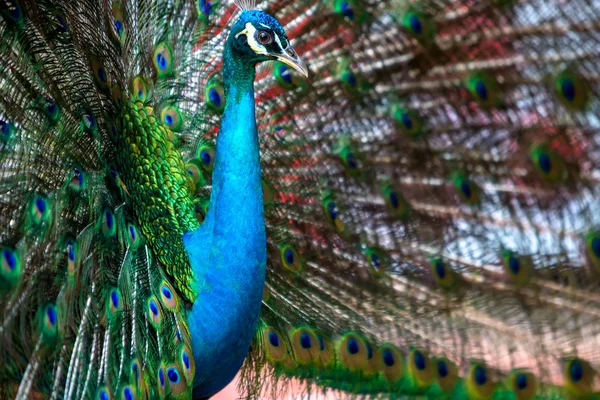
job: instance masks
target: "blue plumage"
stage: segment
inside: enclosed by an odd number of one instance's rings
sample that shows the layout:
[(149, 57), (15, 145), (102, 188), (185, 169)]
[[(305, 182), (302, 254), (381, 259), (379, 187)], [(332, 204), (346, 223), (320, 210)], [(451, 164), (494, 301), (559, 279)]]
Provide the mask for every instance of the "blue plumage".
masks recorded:
[[(231, 381), (241, 366), (249, 349), (257, 324), (266, 274), (266, 240), (259, 146), (256, 126), (254, 84), (256, 64), (283, 53), (288, 44), (284, 31), (277, 21), (265, 13), (254, 11), (243, 12), (232, 29), (225, 45), (223, 73), (226, 103), (217, 142), (212, 180), (213, 184), (208, 213), (201, 227), (197, 230), (186, 234), (183, 239), (194, 275), (194, 287), (199, 295), (187, 314), (196, 366), (196, 376), (194, 382), (194, 396), (204, 397), (215, 393)], [(270, 44), (264, 46), (257, 42), (254, 32), (266, 29), (273, 37)], [(275, 34), (284, 48), (275, 47)]]

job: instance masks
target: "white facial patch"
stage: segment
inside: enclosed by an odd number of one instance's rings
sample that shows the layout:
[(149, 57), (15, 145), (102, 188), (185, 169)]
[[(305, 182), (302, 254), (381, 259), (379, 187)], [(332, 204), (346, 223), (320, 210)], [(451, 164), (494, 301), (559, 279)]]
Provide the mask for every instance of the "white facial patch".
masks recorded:
[(278, 44), (279, 48), (283, 50), (283, 47), (279, 37), (277, 34), (274, 35), (276, 43)]
[[(256, 54), (267, 55), (268, 53), (267, 49), (262, 45), (256, 41), (256, 28), (252, 24), (248, 22), (245, 27), (245, 29), (239, 32), (235, 37), (237, 38), (241, 35), (247, 35), (247, 40), (249, 45)], [(278, 45), (280, 50), (284, 50), (280, 39), (278, 35), (274, 32), (274, 40)], [(270, 26), (261, 23), (259, 24), (269, 30), (270, 30)]]
[(247, 41), (252, 50), (257, 54), (265, 55), (268, 53), (266, 48), (257, 42), (255, 38), (256, 28), (252, 24), (248, 22), (245, 27), (245, 29), (236, 34), (236, 38), (243, 34), (247, 36)]

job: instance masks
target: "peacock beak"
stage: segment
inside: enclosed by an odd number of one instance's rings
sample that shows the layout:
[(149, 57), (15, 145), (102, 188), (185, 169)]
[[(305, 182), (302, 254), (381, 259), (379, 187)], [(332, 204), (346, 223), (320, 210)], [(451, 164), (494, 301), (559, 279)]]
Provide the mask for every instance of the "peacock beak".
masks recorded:
[(290, 45), (280, 54), (272, 54), (272, 56), (281, 62), (295, 69), (304, 76), (308, 78), (308, 73), (309, 73), (308, 69), (306, 65), (300, 58), (294, 49)]

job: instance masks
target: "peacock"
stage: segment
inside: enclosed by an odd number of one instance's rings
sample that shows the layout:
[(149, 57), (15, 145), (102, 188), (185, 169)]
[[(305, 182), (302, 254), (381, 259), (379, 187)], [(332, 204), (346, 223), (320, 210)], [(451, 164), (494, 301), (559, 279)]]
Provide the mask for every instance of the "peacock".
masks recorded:
[(246, 399), (282, 399), (292, 390), (296, 396), (353, 398), (507, 400), (552, 399), (587, 400), (600, 398), (600, 310), (600, 159), (598, 83), (600, 3), (585, 0), (264, 0), (258, 4), (250, 0), (0, 0), (0, 399), (209, 399), (236, 378)]

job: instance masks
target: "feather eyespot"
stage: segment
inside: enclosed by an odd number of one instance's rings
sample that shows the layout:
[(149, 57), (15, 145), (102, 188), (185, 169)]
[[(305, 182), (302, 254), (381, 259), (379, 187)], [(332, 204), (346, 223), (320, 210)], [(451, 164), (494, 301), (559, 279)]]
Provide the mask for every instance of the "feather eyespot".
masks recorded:
[(426, 47), (430, 47), (434, 44), (435, 26), (433, 20), (430, 16), (420, 11), (414, 9), (409, 11), (402, 17), (401, 24), (405, 27), (409, 34)]
[(294, 248), (291, 245), (285, 244), (280, 247), (281, 259), (283, 266), (287, 269), (293, 272), (299, 272), (302, 268), (302, 259)]
[(422, 24), (418, 16), (416, 15), (411, 15), (408, 22), (410, 27), (415, 34), (420, 35), (422, 34), (423, 30)]
[(536, 377), (531, 373), (524, 370), (515, 370), (511, 372), (508, 378), (508, 386), (512, 391), (515, 395), (517, 400), (528, 400), (532, 398), (536, 395), (538, 385)]
[(117, 308), (119, 307), (119, 296), (117, 291), (115, 290), (113, 290), (111, 294), (111, 301), (112, 307)]
[(148, 300), (147, 304), (148, 308), (147, 310), (149, 319), (153, 326), (157, 329), (160, 327), (162, 320), (162, 312), (158, 302), (154, 296)]
[(530, 150), (530, 158), (534, 165), (536, 170), (542, 179), (551, 183), (564, 182), (568, 177), (569, 173), (564, 159), (546, 143), (540, 143), (532, 146)]
[(172, 384), (175, 384), (179, 383), (180, 377), (178, 371), (174, 368), (170, 368), (167, 372), (169, 380)]
[(6, 143), (12, 138), (14, 130), (14, 125), (7, 121), (4, 121), (0, 119), (0, 143)]
[(439, 360), (437, 364), (437, 370), (438, 374), (441, 378), (445, 378), (449, 373), (448, 366), (446, 362), (442, 360)]
[(596, 268), (600, 269), (600, 231), (595, 231), (587, 234), (585, 238), (587, 255), (590, 261)]
[(257, 41), (262, 45), (269, 45), (273, 43), (274, 42), (274, 38), (272, 34), (266, 31), (262, 30), (258, 31), (257, 30), (256, 37)]
[(396, 347), (390, 344), (384, 344), (379, 349), (379, 368), (388, 382), (393, 383), (397, 382), (404, 375), (403, 360), (402, 354)]
[(363, 159), (359, 153), (357, 153), (353, 146), (344, 140), (342, 140), (338, 147), (335, 151), (339, 156), (341, 161), (349, 175), (357, 177), (360, 177), (362, 173), (362, 169), (364, 165)]
[(320, 351), (319, 342), (313, 332), (309, 328), (302, 327), (293, 331), (290, 335), (293, 351), (296, 360), (299, 364), (304, 365), (312, 363), (319, 360)]
[(572, 110), (584, 110), (589, 103), (591, 96), (591, 91), (589, 83), (580, 75), (576, 71), (569, 69), (565, 69), (554, 77), (554, 89), (559, 101), (566, 107)]
[(197, 189), (205, 184), (205, 177), (202, 170), (204, 170), (202, 161), (195, 159), (191, 159), (186, 164), (186, 172), (191, 178), (195, 186), (195, 189)]
[(18, 254), (10, 248), (6, 247), (2, 247), (0, 253), (0, 294), (6, 290), (9, 290), (16, 286), (20, 277), (20, 260)]
[(70, 237), (66, 236), (62, 243), (63, 249), (66, 253), (67, 257), (67, 268), (70, 280), (72, 279), (76, 272), (76, 266), (77, 246), (76, 242)]
[(160, 297), (161, 302), (163, 306), (170, 310), (176, 310), (178, 306), (178, 298), (174, 291), (173, 287), (166, 281), (163, 281), (159, 287)]
[(384, 349), (383, 354), (382, 352), (382, 357), (384, 364), (388, 367), (392, 367), (395, 363), (395, 358), (391, 350), (389, 349)]
[(45, 345), (50, 345), (56, 338), (58, 334), (58, 328), (59, 312), (57, 308), (54, 304), (49, 304), (44, 307), (39, 309), (38, 313), (40, 323), (39, 328), (39, 332), (45, 342)]
[(281, 335), (273, 328), (267, 326), (263, 333), (264, 342), (267, 358), (272, 361), (279, 362), (284, 361), (288, 356), (287, 346)]
[(387, 257), (387, 255), (380, 250), (372, 247), (367, 247), (363, 252), (370, 270), (374, 275), (378, 276), (384, 273), (387, 265), (389, 264)]
[(340, 211), (331, 192), (327, 191), (322, 194), (323, 203), (322, 204), (325, 215), (333, 225), (336, 229), (338, 233), (343, 233), (347, 230), (343, 221), (340, 217)]
[(204, 200), (197, 197), (194, 201), (194, 209), (197, 221), (201, 223), (203, 222), (208, 212), (208, 207), (209, 203), (208, 200)]
[(357, 169), (358, 167), (358, 163), (356, 157), (353, 153), (348, 153), (346, 157), (346, 162), (349, 168), (352, 169)]
[(224, 88), (222, 83), (217, 77), (213, 76), (208, 81), (205, 88), (205, 100), (208, 107), (214, 111), (220, 114), (224, 111), (225, 103), (225, 99)]
[(93, 73), (93, 78), (98, 86), (102, 89), (106, 89), (108, 86), (108, 74), (100, 58), (96, 57), (92, 57), (90, 60), (90, 66)]
[(402, 133), (412, 139), (416, 139), (420, 138), (426, 134), (426, 130), (423, 123), (421, 116), (413, 110), (407, 109), (398, 104), (394, 104), (391, 108), (391, 115), (396, 122), (396, 125)]
[(61, 115), (61, 110), (60, 108), (53, 99), (49, 97), (40, 96), (36, 98), (34, 103), (37, 109), (44, 113), (49, 120), (52, 124), (57, 122)]
[(158, 390), (161, 396), (165, 396), (166, 389), (167, 379), (165, 375), (165, 368), (161, 365), (158, 369), (157, 375), (158, 377)]
[(158, 44), (155, 50), (154, 54), (154, 58), (153, 62), (159, 78), (163, 78), (173, 73), (173, 53), (171, 48), (169, 44), (163, 42)]
[(454, 388), (459, 378), (458, 375), (458, 370), (456, 366), (448, 360), (444, 358), (438, 358), (433, 361), (435, 373), (435, 376), (439, 385), (445, 393), (451, 392)]
[(31, 223), (36, 226), (40, 225), (50, 217), (50, 208), (49, 199), (40, 195), (33, 198), (30, 204), (29, 211), (29, 218)]
[(518, 255), (518, 254), (508, 250), (503, 252), (502, 256), (504, 269), (510, 279), (518, 286), (527, 284), (531, 279), (533, 271), (531, 264), (527, 259)]
[(150, 81), (142, 75), (137, 75), (131, 83), (131, 88), (133, 95), (133, 101), (140, 101), (144, 103), (150, 99), (153, 91), (153, 87)]
[(101, 230), (105, 237), (113, 237), (116, 232), (116, 223), (114, 214), (109, 210), (104, 210), (101, 220)]
[(86, 174), (79, 168), (74, 167), (69, 177), (68, 187), (74, 191), (77, 192), (84, 190), (86, 186)]
[(312, 346), (312, 342), (310, 337), (308, 333), (303, 332), (300, 337), (300, 343), (302, 348), (307, 349), (311, 348)]
[(23, 22), (23, 14), (20, 6), (18, 1), (13, 0), (4, 3), (5, 5), (0, 11), (1, 12), (6, 15), (14, 22), (20, 24)]
[(424, 352), (418, 349), (413, 349), (409, 354), (409, 360), (407, 364), (407, 370), (419, 387), (429, 387), (435, 378), (432, 364), (429, 359), (428, 355)]
[(473, 373), (475, 381), (480, 386), (485, 384), (486, 383), (488, 379), (486, 370), (482, 367), (478, 365), (475, 369)]
[(321, 366), (329, 366), (335, 362), (335, 355), (332, 343), (322, 332), (318, 331), (314, 331), (315, 336), (317, 340), (319, 348), (319, 360)]
[(358, 86), (358, 80), (356, 76), (353, 72), (349, 71), (345, 71), (341, 76), (342, 81), (348, 86), (353, 89), (356, 89)]
[(212, 163), (212, 154), (207, 150), (202, 150), (201, 153), (201, 159), (203, 164), (207, 166), (210, 166)]
[(206, 145), (202, 145), (197, 149), (196, 153), (197, 157), (200, 161), (200, 166), (207, 172), (211, 172), (214, 164), (215, 150), (210, 146)]
[(113, 288), (109, 293), (107, 297), (106, 304), (107, 314), (110, 319), (114, 319), (117, 315), (123, 308), (123, 303), (119, 289)]
[(183, 368), (183, 373), (185, 377), (187, 382), (189, 383), (193, 382), (193, 380), (195, 373), (195, 365), (193, 357), (190, 357), (192, 353), (188, 346), (182, 344), (180, 351), (180, 357), (181, 365)]
[(356, 17), (356, 13), (353, 7), (353, 2), (345, 0), (341, 0), (336, 2), (334, 7), (337, 13), (338, 13), (350, 21), (354, 21)]
[(277, 64), (274, 70), (274, 75), (279, 84), (285, 89), (293, 89), (297, 86), (296, 81), (291, 69), (287, 65), (283, 63), (277, 63)]
[(125, 17), (123, 9), (119, 4), (115, 2), (112, 6), (112, 14), (114, 22), (110, 31), (111, 34), (114, 39), (122, 44), (125, 40), (126, 34), (126, 30), (124, 25)]
[(586, 360), (575, 358), (566, 361), (564, 368), (564, 386), (573, 394), (579, 395), (592, 393), (591, 392), (593, 388), (593, 383), (596, 372)]
[(385, 185), (382, 189), (386, 204), (391, 211), (393, 215), (401, 220), (406, 220), (410, 216), (411, 210), (411, 206), (401, 193), (400, 193), (391, 185)]
[(479, 398), (490, 398), (495, 390), (496, 385), (492, 378), (488, 369), (485, 365), (478, 363), (472, 363), (467, 376), (465, 379), (467, 391), (472, 397)]
[(327, 212), (329, 216), (332, 220), (336, 220), (338, 217), (338, 210), (336, 205), (335, 202), (331, 201), (327, 203)]
[(469, 205), (474, 206), (480, 204), (481, 196), (481, 190), (479, 186), (469, 178), (469, 176), (462, 172), (458, 171), (452, 174), (453, 184), (455, 188), (457, 195), (461, 201)]
[(128, 233), (127, 237), (129, 244), (133, 248), (137, 248), (140, 242), (140, 238), (138, 230), (135, 225), (131, 224), (129, 224), (127, 228), (127, 233)]
[(526, 388), (528, 383), (527, 380), (528, 380), (526, 375), (524, 374), (520, 374), (516, 376), (515, 381), (516, 384), (519, 389), (522, 390)]
[(171, 105), (166, 105), (161, 108), (160, 115), (163, 122), (171, 131), (176, 132), (181, 132), (183, 127), (183, 117), (180, 111), (177, 106)]
[(125, 400), (135, 400), (135, 396), (134, 392), (130, 386), (125, 386), (127, 387), (124, 387), (122, 392), (123, 396), (122, 399)]
[(444, 289), (449, 290), (453, 289), (457, 283), (458, 279), (456, 272), (440, 258), (435, 258), (431, 260), (431, 270), (433, 274), (434, 279), (438, 285)]
[(367, 362), (363, 370), (363, 372), (369, 375), (377, 374), (379, 371), (379, 367), (378, 360), (379, 356), (378, 349), (373, 347), (369, 342), (365, 341), (365, 345), (367, 350)]
[(203, 14), (208, 15), (212, 14), (213, 10), (213, 5), (211, 1), (207, 0), (199, 0), (198, 3), (198, 10)]
[(340, 357), (340, 361), (343, 366), (353, 371), (362, 369), (367, 366), (368, 356), (368, 350), (364, 340), (356, 333), (351, 332), (344, 335), (340, 340), (338, 347), (338, 353)]
[(208, 96), (211, 102), (217, 107), (221, 107), (222, 103), (222, 97), (217, 88), (210, 88), (208, 92)]
[(56, 311), (55, 307), (49, 305), (46, 309), (46, 324), (50, 327), (54, 327), (56, 323), (57, 318)]
[(123, 32), (123, 25), (121, 21), (120, 20), (116, 20), (114, 24), (115, 30), (120, 38)]
[(141, 370), (140, 363), (137, 359), (135, 359), (131, 362), (130, 367), (130, 382), (134, 382), (136, 389), (141, 389), (143, 385), (144, 378), (143, 375), (143, 371)]
[(495, 77), (485, 72), (474, 72), (466, 78), (465, 84), (472, 97), (477, 103), (486, 108), (490, 108), (499, 105), (501, 102), (501, 91), (500, 86)]
[(65, 16), (60, 12), (56, 10), (52, 11), (53, 16), (54, 16), (56, 29), (54, 30), (58, 33), (67, 33), (68, 31), (68, 24), (67, 24)]
[(374, 268), (379, 269), (381, 265), (381, 262), (377, 254), (373, 254), (371, 257), (371, 261)]
[(83, 113), (82, 118), (81, 125), (84, 131), (87, 132), (94, 132), (96, 128), (96, 120), (93, 114), (90, 110), (85, 110)]
[(445, 358), (436, 358), (433, 362), (435, 371), (435, 375), (437, 379), (438, 384), (442, 389), (446, 393), (451, 393), (459, 379), (458, 374), (458, 368), (451, 362)]
[(111, 94), (113, 101), (117, 106), (121, 106), (123, 101), (122, 100), (122, 95), (123, 97), (121, 86), (114, 84), (111, 89)]
[(102, 388), (98, 390), (98, 394), (97, 399), (100, 400), (111, 400), (111, 397), (109, 392), (104, 388)]
[(187, 388), (186, 380), (181, 377), (181, 373), (177, 366), (174, 364), (167, 368), (166, 372), (166, 376), (171, 388), (171, 395), (179, 395), (185, 392)]

